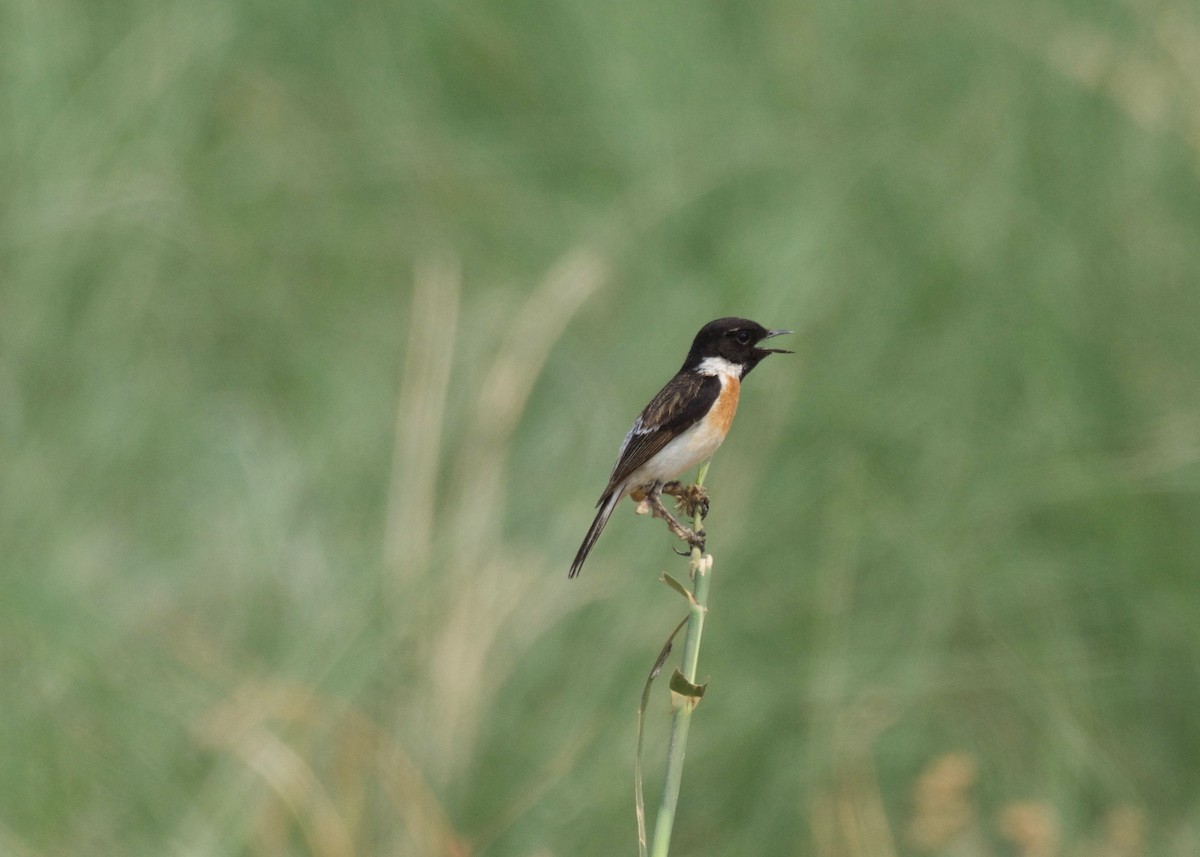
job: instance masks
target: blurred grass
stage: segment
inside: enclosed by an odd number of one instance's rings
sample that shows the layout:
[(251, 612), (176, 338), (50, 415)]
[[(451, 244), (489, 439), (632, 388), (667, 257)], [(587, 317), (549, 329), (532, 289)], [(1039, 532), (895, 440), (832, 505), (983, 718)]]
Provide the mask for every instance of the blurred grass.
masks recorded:
[(11, 1), (0, 10), (0, 473), (0, 852), (7, 854), (610, 854), (633, 847), (631, 760), (637, 688), (678, 607), (654, 577), (671, 560), (661, 531), (618, 514), (580, 582), (564, 576), (620, 437), (704, 321), (733, 312), (799, 330), (797, 358), (766, 363), (747, 386), (737, 430), (712, 467), (712, 549), (721, 559), (704, 663), (712, 688), (695, 724), (674, 849), (680, 854), (1199, 854), (1200, 541), (1200, 13), (1180, 0), (995, 4), (669, 3), (635, 9), (607, 4), (360, 4)]

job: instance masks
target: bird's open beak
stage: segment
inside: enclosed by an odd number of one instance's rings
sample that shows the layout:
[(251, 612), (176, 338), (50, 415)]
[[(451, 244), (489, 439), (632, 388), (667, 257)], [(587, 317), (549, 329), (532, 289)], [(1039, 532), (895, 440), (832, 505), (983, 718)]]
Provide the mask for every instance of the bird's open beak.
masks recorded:
[[(791, 330), (781, 329), (768, 330), (759, 342), (776, 336), (795, 333)], [(784, 349), (756, 349), (767, 353), (795, 353), (791, 351)]]

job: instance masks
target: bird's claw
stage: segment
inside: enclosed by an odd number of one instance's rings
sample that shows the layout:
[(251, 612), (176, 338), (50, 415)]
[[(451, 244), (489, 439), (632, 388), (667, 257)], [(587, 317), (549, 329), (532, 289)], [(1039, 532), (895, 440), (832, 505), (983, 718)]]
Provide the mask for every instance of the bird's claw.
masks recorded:
[(678, 537), (689, 545), (689, 549), (682, 551), (673, 547), (674, 552), (680, 556), (688, 556), (693, 548), (697, 548), (703, 553), (705, 549), (706, 541), (706, 534), (704, 530), (695, 531), (684, 527), (677, 532), (672, 530)]
[(678, 481), (672, 481), (663, 485), (662, 492), (676, 498), (676, 507), (687, 515), (694, 518), (698, 515), (702, 517), (707, 517), (710, 507), (710, 500), (706, 490), (703, 486), (693, 484), (685, 486)]
[(639, 513), (645, 508), (655, 517), (664, 520), (673, 535), (685, 542), (692, 548), (698, 547), (703, 550), (705, 543), (705, 535), (703, 530), (694, 531), (683, 524), (661, 503), (661, 493), (684, 492), (688, 490), (681, 487), (679, 482), (672, 482), (664, 485), (656, 485), (649, 490), (643, 500), (639, 505)]

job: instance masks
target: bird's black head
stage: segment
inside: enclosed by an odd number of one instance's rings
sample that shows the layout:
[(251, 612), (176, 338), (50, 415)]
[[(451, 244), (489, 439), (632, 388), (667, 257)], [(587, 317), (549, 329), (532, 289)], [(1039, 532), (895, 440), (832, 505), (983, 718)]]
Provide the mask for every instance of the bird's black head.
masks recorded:
[(744, 318), (728, 317), (707, 323), (696, 335), (683, 368), (688, 369), (703, 369), (706, 360), (711, 361), (706, 367), (711, 368), (720, 360), (730, 364), (731, 371), (738, 371), (740, 377), (744, 377), (765, 357), (773, 353), (793, 353), (783, 349), (758, 348), (757, 344), (766, 339), (782, 334), (793, 333), (789, 330), (770, 330), (755, 322)]

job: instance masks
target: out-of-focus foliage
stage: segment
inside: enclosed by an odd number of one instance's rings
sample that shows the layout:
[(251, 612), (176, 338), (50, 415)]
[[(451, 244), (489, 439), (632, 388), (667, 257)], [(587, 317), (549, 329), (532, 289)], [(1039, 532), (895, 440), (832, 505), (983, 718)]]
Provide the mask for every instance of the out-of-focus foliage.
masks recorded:
[[(0, 853), (20, 855), (610, 855), (634, 850), (631, 772), (635, 705), (646, 670), (681, 609), (657, 574), (684, 568), (659, 524), (619, 511), (578, 582), (564, 576), (625, 429), (707, 320), (732, 313), (795, 330), (796, 356), (771, 358), (747, 381), (736, 426), (709, 473), (715, 578), (701, 671), (712, 680), (693, 725), (673, 854), (1194, 855), (1200, 847), (1200, 104), (1200, 12), (1189, 2), (844, 3), (375, 3), (11, 0), (0, 20), (0, 786)], [(661, 756), (668, 700), (661, 687), (647, 758)]]

